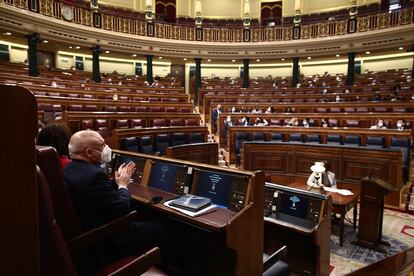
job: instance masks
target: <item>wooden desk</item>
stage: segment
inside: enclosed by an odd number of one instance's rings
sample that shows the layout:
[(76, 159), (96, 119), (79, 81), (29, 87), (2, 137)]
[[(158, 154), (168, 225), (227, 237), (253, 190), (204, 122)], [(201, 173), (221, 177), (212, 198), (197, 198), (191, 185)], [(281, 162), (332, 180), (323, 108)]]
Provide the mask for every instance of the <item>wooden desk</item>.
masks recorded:
[[(344, 226), (344, 219), (347, 212), (353, 208), (353, 225), (354, 231), (356, 230), (357, 214), (357, 205), (359, 194), (355, 193), (349, 196), (345, 196), (338, 193), (328, 192), (328, 194), (332, 196), (332, 214), (340, 214), (339, 229), (340, 246), (344, 245), (343, 244)], [(301, 181), (296, 181), (289, 184), (288, 186), (291, 187), (304, 190), (309, 190), (309, 186), (305, 182)]]

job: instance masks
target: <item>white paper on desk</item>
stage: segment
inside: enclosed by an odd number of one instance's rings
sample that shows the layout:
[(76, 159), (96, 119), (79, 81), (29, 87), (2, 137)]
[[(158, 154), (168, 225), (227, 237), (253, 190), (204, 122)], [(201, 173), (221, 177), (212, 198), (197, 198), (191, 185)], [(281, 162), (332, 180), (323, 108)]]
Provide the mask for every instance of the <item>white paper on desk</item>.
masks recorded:
[(352, 195), (354, 194), (350, 191), (345, 189), (340, 189), (329, 187), (324, 187), (324, 191), (325, 190), (329, 192), (333, 192), (338, 193), (345, 196)]
[(217, 207), (217, 206), (213, 204), (199, 211), (195, 212), (190, 211), (186, 210), (173, 206), (170, 205), (170, 203), (174, 200), (170, 200), (165, 202), (164, 205), (170, 208), (178, 211), (189, 216), (193, 217), (200, 216), (200, 215), (214, 211)]

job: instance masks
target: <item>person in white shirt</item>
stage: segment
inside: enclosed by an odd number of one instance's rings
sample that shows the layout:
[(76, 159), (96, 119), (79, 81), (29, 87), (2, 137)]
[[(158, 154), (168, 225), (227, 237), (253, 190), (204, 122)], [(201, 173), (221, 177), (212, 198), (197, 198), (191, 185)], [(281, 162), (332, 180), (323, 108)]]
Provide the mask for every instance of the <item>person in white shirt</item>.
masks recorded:
[(403, 131), (405, 128), (404, 129), (405, 125), (404, 121), (400, 119), (399, 121), (398, 119), (396, 126), (398, 131)]
[(376, 124), (370, 127), (370, 129), (386, 129), (388, 128), (384, 125), (384, 121), (381, 119), (379, 119)]
[(329, 163), (326, 161), (322, 162), (315, 162), (315, 164), (311, 167), (312, 173), (309, 177), (307, 181), (307, 185), (315, 187), (318, 187), (322, 185), (328, 187), (336, 188), (336, 182), (335, 175), (333, 172), (329, 171)]

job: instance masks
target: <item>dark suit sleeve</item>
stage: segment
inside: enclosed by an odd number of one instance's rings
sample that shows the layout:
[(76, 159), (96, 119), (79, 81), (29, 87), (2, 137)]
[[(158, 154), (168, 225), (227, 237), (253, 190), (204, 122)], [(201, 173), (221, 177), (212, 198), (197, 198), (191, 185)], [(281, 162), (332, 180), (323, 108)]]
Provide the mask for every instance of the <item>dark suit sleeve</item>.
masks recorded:
[(130, 192), (126, 189), (117, 189), (116, 185), (110, 180), (104, 172), (98, 172), (95, 176), (93, 185), (90, 188), (90, 194), (92, 199), (98, 208), (101, 208), (104, 214), (110, 219), (117, 218), (124, 215), (128, 213), (131, 199)]

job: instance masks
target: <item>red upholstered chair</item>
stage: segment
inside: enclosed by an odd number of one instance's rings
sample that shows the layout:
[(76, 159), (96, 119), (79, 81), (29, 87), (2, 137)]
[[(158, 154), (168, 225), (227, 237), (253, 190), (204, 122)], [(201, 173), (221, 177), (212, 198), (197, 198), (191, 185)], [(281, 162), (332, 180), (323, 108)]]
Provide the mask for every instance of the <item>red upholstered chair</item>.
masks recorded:
[(170, 122), (170, 126), (184, 126), (184, 121), (181, 119), (171, 119)]
[(150, 107), (150, 112), (164, 112), (165, 111), (163, 107)]
[(81, 130), (94, 129), (93, 126), (93, 120), (89, 119), (84, 119), (86, 120), (82, 120), (81, 123)]
[(83, 93), (82, 98), (93, 99), (94, 98), (93, 95), (89, 94), (84, 94)]
[(154, 119), (153, 122), (152, 126), (155, 127), (163, 127), (167, 125), (166, 122), (166, 120), (164, 119)]
[(128, 100), (128, 96), (119, 96), (119, 100), (127, 101)]
[(131, 112), (133, 111), (133, 107), (127, 106), (121, 106), (120, 108), (119, 106), (119, 111), (122, 112)]
[(117, 107), (115, 106), (105, 106), (104, 109), (104, 111), (111, 112), (117, 112)]
[(346, 127), (355, 128), (359, 127), (359, 121), (357, 120), (346, 120)]
[(340, 108), (334, 107), (336, 108), (330, 108), (330, 112), (335, 113), (340, 113), (341, 112), (341, 108)]
[(131, 119), (129, 123), (130, 123), (130, 128), (141, 128), (145, 126), (143, 120), (141, 119)]
[(382, 112), (387, 112), (387, 108), (385, 107), (374, 107), (373, 110), (373, 112), (379, 112), (384, 113)]
[(276, 119), (271, 119), (269, 125), (272, 126), (282, 126), (284, 122), (282, 121), (284, 120)]
[(329, 125), (333, 127), (337, 127), (338, 125), (338, 120), (336, 119), (329, 119), (328, 122)]
[(62, 95), (61, 94), (57, 92), (48, 92), (48, 94), (47, 92), (48, 96), (54, 97), (58, 97)]
[(149, 98), (149, 100), (148, 98), (149, 102), (160, 102), (160, 98)]
[(167, 103), (171, 102), (171, 99), (170, 98), (165, 98), (161, 99), (161, 102), (169, 102)]
[(84, 111), (95, 112), (93, 111), (98, 111), (98, 107), (95, 105), (85, 105), (84, 107)]
[(364, 113), (368, 112), (368, 108), (366, 107), (357, 107), (356, 110), (356, 112), (360, 113)]
[(327, 109), (325, 108), (317, 108), (317, 112), (320, 113), (326, 113), (327, 111)]
[(355, 108), (353, 107), (345, 107), (344, 110), (345, 112), (350, 113), (355, 112)]
[(166, 107), (165, 110), (165, 112), (176, 113), (177, 112), (177, 108), (175, 107)]
[(138, 112), (148, 112), (148, 108), (146, 107), (140, 106), (142, 107), (136, 107), (135, 111)]
[(199, 125), (197, 121), (197, 119), (186, 119), (185, 122), (185, 126), (197, 126)]
[(126, 119), (118, 119), (116, 122), (116, 128), (119, 129), (124, 129), (129, 128), (128, 120)]
[[(86, 252), (87, 247), (122, 230), (119, 226), (126, 225), (137, 216), (135, 212), (107, 224), (103, 227), (91, 230), (85, 233), (79, 234), (68, 242), (66, 242), (62, 233), (62, 227), (55, 218), (54, 207), (54, 203), (56, 200), (50, 190), (50, 186), (41, 169), (37, 166), (36, 171), (37, 175), (38, 199), (39, 237), (40, 259), (40, 275), (79, 275), (71, 255), (75, 255), (82, 251)], [(131, 256), (118, 261), (94, 273), (96, 275), (140, 275), (146, 271), (157, 273), (164, 275), (161, 271), (151, 266), (157, 263), (161, 260), (159, 248), (154, 248), (140, 256)], [(85, 272), (82, 267), (78, 267), (81, 271)]]
[(394, 107), (393, 110), (393, 112), (402, 113), (406, 112), (406, 108)]
[(69, 105), (68, 107), (68, 111), (83, 111), (83, 106), (81, 105)]
[(182, 107), (181, 109), (180, 107), (180, 112), (183, 113), (191, 113), (191, 109), (186, 107)]
[(137, 102), (141, 101), (144, 101), (145, 99), (141, 97), (133, 97), (133, 101), (139, 101)]
[(94, 122), (94, 128), (103, 138), (107, 138), (110, 137), (110, 132), (108, 124), (108, 121), (105, 119), (95, 119)]

